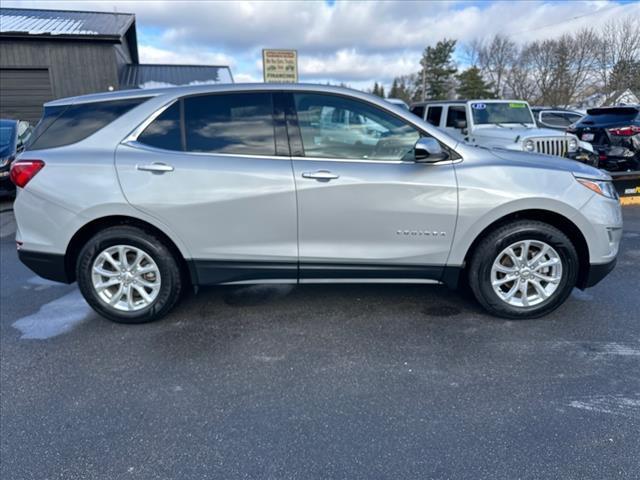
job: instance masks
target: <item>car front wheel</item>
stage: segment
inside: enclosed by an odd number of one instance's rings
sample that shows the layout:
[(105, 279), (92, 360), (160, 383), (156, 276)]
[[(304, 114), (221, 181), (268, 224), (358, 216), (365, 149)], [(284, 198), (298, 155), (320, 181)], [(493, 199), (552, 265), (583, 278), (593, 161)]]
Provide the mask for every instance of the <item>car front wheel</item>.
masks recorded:
[(537, 221), (521, 220), (500, 227), (483, 238), (473, 255), (469, 270), (469, 283), (475, 296), (485, 309), (497, 316), (513, 319), (536, 318), (547, 314), (559, 307), (567, 298), (576, 284), (578, 272), (578, 258), (576, 250), (570, 239), (558, 229), (548, 224)]
[(178, 299), (182, 288), (180, 270), (172, 253), (159, 238), (137, 227), (120, 226), (109, 228), (99, 233), (89, 240), (79, 254), (76, 271), (79, 287), (84, 297), (91, 307), (104, 317), (119, 323), (142, 323), (156, 320), (167, 314)]

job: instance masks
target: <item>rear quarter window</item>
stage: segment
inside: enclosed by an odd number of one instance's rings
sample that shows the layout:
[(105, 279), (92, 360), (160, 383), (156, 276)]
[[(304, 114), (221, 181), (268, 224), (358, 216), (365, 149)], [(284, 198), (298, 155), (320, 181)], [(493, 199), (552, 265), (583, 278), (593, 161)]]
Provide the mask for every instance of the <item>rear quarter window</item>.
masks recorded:
[(31, 150), (52, 148), (64, 146), (79, 142), (101, 129), (113, 121), (148, 99), (142, 98), (127, 99), (104, 102), (96, 102), (72, 105), (46, 107), (42, 118), (36, 127), (27, 148)]
[(416, 115), (422, 119), (423, 119), (424, 115), (425, 107), (423, 106), (413, 106), (415, 107), (411, 108), (411, 112)]

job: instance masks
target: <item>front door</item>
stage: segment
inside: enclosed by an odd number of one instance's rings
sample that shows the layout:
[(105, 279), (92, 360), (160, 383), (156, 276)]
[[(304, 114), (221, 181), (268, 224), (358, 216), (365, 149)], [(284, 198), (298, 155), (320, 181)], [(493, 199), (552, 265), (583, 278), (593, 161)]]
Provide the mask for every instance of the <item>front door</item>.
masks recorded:
[[(412, 148), (422, 133), (404, 119), (367, 103), (338, 95), (311, 93), (293, 93), (298, 126), (289, 125), (298, 203), (298, 231), (301, 281), (311, 281), (315, 278), (357, 279), (368, 278), (408, 278), (439, 279), (448, 256), (454, 232), (457, 210), (457, 188), (453, 165), (447, 161), (437, 164), (415, 163)], [(352, 130), (352, 138), (336, 138), (326, 124), (335, 110), (343, 111), (360, 120), (362, 128)]]
[(178, 236), (190, 251), (201, 284), (250, 281), (258, 278), (295, 282), (297, 278), (297, 221), (295, 189), (289, 152), (275, 137), (280, 128), (274, 126), (272, 94), (268, 92), (243, 92), (190, 96), (178, 101), (158, 116), (135, 141), (118, 147), (116, 162), (118, 173), (125, 196), (132, 205), (161, 221)]

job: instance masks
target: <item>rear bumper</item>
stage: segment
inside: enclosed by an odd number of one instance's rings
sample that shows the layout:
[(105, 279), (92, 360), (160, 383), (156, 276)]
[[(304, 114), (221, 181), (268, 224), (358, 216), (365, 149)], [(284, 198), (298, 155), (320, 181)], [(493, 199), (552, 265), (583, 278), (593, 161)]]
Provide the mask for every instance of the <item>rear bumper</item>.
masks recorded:
[(18, 255), (21, 262), (39, 276), (49, 280), (65, 283), (72, 283), (66, 268), (65, 256), (61, 254), (57, 254), (37, 252), (32, 251), (18, 250)]
[(592, 287), (599, 283), (603, 279), (614, 269), (618, 258), (614, 258), (612, 261), (602, 264), (590, 264), (588, 272), (580, 288), (587, 288)]
[(16, 189), (14, 184), (10, 180), (8, 175), (8, 170), (0, 171), (0, 196), (10, 196), (15, 195)]

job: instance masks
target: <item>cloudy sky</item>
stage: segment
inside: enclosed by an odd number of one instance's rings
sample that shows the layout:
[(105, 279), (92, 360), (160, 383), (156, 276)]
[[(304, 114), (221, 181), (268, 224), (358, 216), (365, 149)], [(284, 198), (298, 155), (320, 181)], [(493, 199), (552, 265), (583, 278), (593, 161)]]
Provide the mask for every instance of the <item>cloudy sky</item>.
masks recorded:
[(131, 12), (136, 14), (140, 56), (143, 63), (229, 64), (237, 81), (261, 81), (261, 48), (291, 48), (299, 51), (300, 80), (312, 82), (345, 82), (356, 88), (369, 87), (374, 79), (388, 85), (394, 76), (417, 71), (421, 50), (443, 38), (456, 38), (461, 44), (476, 38), (487, 38), (498, 32), (509, 35), (516, 41), (553, 37), (585, 27), (601, 25), (611, 19), (640, 15), (640, 2), (624, 0), (528, 1), (435, 1), (431, 2), (393, 1), (262, 1), (113, 1), (58, 1), (2, 0), (2, 7), (14, 7)]

